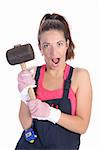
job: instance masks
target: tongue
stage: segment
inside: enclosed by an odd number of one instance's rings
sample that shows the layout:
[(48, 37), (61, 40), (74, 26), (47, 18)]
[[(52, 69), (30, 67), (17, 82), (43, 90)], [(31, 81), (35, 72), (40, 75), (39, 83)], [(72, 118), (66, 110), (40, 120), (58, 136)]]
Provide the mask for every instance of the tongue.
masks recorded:
[(59, 58), (55, 58), (51, 60), (56, 64), (59, 63)]

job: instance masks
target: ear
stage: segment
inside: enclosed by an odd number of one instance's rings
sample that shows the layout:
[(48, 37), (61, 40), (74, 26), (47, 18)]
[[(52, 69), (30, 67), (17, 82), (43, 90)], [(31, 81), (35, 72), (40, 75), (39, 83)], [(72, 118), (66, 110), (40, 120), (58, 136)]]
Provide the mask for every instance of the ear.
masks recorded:
[(67, 39), (66, 44), (67, 50), (69, 47), (69, 43), (70, 43), (69, 39)]
[(43, 57), (43, 51), (40, 44), (38, 42), (38, 46), (41, 52), (41, 53)]

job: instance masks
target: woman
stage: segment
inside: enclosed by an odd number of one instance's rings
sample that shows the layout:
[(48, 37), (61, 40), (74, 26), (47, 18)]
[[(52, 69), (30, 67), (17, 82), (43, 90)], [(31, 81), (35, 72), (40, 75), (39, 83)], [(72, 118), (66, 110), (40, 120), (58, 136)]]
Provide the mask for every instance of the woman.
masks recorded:
[[(63, 16), (56, 14), (46, 14), (42, 19), (40, 25), (38, 33), (38, 44), (42, 54), (44, 57), (46, 64), (38, 67), (34, 69), (29, 69), (26, 71), (22, 71), (18, 76), (18, 85), (22, 98), (19, 115), (20, 121), (22, 125), (25, 130), (22, 135), (16, 147), (17, 150), (22, 150), (20, 149), (28, 150), (33, 149), (62, 150), (75, 150), (79, 149), (80, 141), (80, 135), (85, 133), (89, 123), (91, 111), (92, 91), (90, 79), (88, 71), (84, 69), (78, 68), (74, 68), (65, 62), (69, 59), (74, 58), (74, 44), (72, 40), (69, 27), (67, 22)], [(37, 86), (35, 89), (36, 96), (36, 100), (29, 100), (26, 89), (31, 85), (34, 86), (36, 81)], [(26, 135), (31, 135), (29, 134), (24, 134), (30, 129), (35, 131), (34, 138), (34, 143), (31, 144)], [(33, 70), (36, 73), (32, 73)]]

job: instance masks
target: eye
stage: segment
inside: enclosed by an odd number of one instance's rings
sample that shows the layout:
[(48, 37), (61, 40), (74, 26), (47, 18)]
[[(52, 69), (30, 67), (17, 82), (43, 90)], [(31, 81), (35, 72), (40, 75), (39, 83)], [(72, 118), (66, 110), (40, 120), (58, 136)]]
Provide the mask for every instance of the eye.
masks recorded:
[(58, 47), (63, 46), (63, 42), (58, 42), (57, 45)]
[(45, 49), (49, 47), (49, 44), (45, 44), (44, 43), (43, 48), (45, 48)]

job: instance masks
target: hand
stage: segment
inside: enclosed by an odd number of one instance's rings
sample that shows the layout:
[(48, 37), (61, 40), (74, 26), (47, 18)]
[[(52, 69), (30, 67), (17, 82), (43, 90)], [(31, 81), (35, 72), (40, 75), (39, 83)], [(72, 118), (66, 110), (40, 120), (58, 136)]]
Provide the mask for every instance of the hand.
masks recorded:
[(37, 99), (35, 100), (30, 100), (27, 104), (29, 108), (31, 115), (31, 117), (39, 120), (46, 120), (50, 121), (54, 123), (57, 123), (61, 115), (61, 111), (58, 109), (56, 109), (52, 107), (48, 104), (45, 102), (40, 101), (42, 100)]
[(50, 114), (50, 105), (47, 104), (47, 103), (40, 101), (42, 100), (37, 99), (35, 100), (30, 100), (27, 104), (29, 108), (32, 118), (39, 118), (39, 117), (45, 120), (46, 120), (46, 119)]
[(35, 80), (34, 80), (36, 69), (37, 68), (31, 68), (24, 71), (21, 71), (18, 75), (18, 88), (19, 92), (22, 92), (24, 88), (26, 88), (28, 86), (35, 85)]
[(30, 68), (24, 71), (21, 71), (18, 75), (18, 89), (21, 94), (21, 98), (24, 102), (25, 101), (28, 99), (29, 99), (28, 92), (28, 88), (30, 87), (34, 88), (32, 87), (36, 87), (34, 77), (35, 77), (36, 69), (37, 68)]

